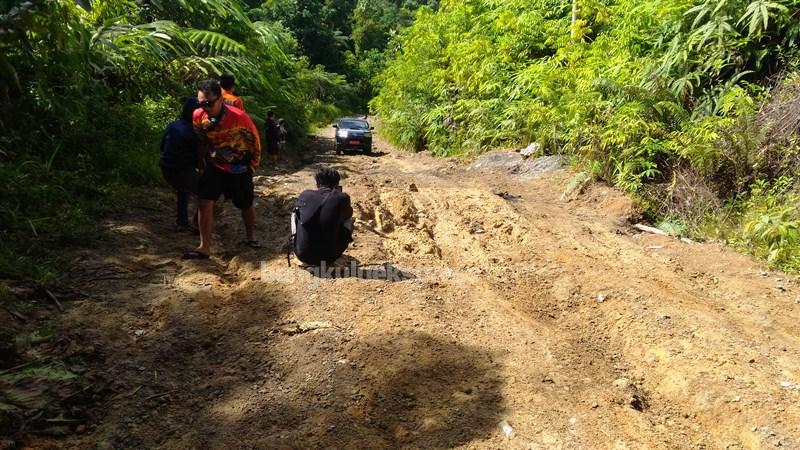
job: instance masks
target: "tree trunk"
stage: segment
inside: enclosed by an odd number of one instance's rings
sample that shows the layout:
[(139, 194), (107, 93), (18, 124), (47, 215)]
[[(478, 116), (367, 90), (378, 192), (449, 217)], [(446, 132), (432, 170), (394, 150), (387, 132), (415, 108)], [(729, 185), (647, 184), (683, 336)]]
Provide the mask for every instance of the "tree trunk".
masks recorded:
[(572, 5), (571, 28), (571, 40), (575, 42), (576, 38), (575, 34), (576, 32), (576, 23), (578, 16), (579, 9), (577, 4), (578, 0), (572, 0)]

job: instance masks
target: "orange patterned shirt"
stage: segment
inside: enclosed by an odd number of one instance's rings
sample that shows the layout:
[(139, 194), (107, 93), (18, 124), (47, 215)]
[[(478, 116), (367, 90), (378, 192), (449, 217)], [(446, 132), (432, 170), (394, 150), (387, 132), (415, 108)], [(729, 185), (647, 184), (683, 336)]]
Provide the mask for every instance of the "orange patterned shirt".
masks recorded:
[(222, 88), (222, 94), (223, 102), (228, 105), (233, 106), (245, 111), (242, 99), (241, 98)]
[(201, 107), (194, 111), (193, 118), (193, 126), (201, 141), (209, 145), (208, 153), (206, 157), (209, 162), (221, 170), (230, 173), (247, 173), (249, 168), (255, 169), (259, 166), (261, 157), (261, 148), (259, 132), (248, 115), (240, 109), (223, 104), (223, 111), (220, 116), (211, 119)]

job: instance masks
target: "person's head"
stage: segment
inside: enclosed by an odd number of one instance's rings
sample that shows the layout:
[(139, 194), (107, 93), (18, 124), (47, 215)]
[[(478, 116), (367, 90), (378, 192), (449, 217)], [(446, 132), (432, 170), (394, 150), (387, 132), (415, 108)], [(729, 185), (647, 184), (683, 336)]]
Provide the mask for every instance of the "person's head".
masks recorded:
[(200, 105), (207, 114), (211, 116), (218, 116), (222, 110), (222, 106), (221, 87), (218, 81), (213, 79), (207, 79), (199, 83), (197, 87), (198, 91), (197, 96)]
[(269, 110), (267, 114), (267, 119), (270, 120), (274, 120), (275, 118), (275, 112), (271, 110)]
[(285, 124), (285, 119), (282, 118), (277, 121), (277, 122), (280, 126), (281, 125)]
[(316, 183), (318, 188), (325, 187), (332, 189), (335, 189), (339, 184), (341, 178), (339, 173), (336, 169), (330, 168), (321, 168), (316, 172), (315, 177)]
[(186, 121), (191, 121), (195, 110), (200, 107), (200, 103), (196, 97), (185, 97), (184, 102), (180, 119)]
[(229, 92), (233, 90), (235, 86), (235, 79), (233, 75), (229, 73), (227, 73), (220, 76), (220, 84), (222, 88)]

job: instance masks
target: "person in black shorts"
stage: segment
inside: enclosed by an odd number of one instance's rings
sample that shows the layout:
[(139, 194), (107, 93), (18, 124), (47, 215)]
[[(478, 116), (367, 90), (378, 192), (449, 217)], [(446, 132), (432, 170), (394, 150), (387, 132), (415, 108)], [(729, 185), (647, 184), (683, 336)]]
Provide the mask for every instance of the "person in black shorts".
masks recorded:
[(323, 261), (330, 265), (342, 255), (352, 241), (352, 235), (353, 229), (352, 218), (353, 211), (349, 195), (343, 192), (339, 183), (341, 177), (337, 170), (330, 168), (322, 168), (315, 175), (317, 189), (303, 191), (297, 200), (295, 208), (293, 250), (298, 259), (304, 263), (311, 265), (318, 265)]
[(250, 173), (232, 174), (224, 171), (213, 165), (209, 165), (201, 177), (198, 190), (199, 197), (204, 200), (212, 200), (216, 202), (222, 195), (226, 198), (231, 200), (235, 207), (241, 210), (244, 210), (252, 206), (254, 199), (254, 191), (253, 178)]
[[(164, 178), (177, 192), (176, 231), (183, 231), (189, 229), (188, 206), (190, 195), (197, 195), (200, 175), (198, 171), (198, 139), (194, 132), (192, 124), (192, 113), (201, 106), (195, 97), (185, 98), (181, 115), (178, 119), (168, 124), (162, 138), (159, 164)], [(195, 212), (193, 224), (196, 229), (197, 216)]]
[(214, 220), (213, 212), (215, 203), (223, 194), (232, 200), (235, 206), (241, 210), (247, 239), (242, 243), (255, 249), (261, 247), (254, 235), (256, 216), (253, 204), (254, 194), (252, 177), (260, 162), (260, 140), (258, 131), (249, 116), (238, 108), (226, 106), (223, 102), (220, 84), (215, 80), (205, 80), (198, 85), (198, 97), (201, 107), (193, 113), (193, 127), (200, 140), (201, 149), (205, 152), (206, 167), (200, 179), (198, 193), (200, 204), (199, 212), (200, 244), (196, 249), (182, 255), (186, 259), (205, 259), (209, 258)]

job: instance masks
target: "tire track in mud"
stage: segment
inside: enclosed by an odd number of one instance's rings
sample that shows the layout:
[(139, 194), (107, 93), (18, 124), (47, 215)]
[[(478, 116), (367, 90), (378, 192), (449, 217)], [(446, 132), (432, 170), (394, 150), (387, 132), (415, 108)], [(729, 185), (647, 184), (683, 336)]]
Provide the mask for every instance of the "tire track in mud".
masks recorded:
[[(209, 262), (178, 262), (159, 269), (171, 281), (163, 285), (104, 279), (94, 286), (101, 301), (70, 311), (64, 326), (93, 327), (92, 336), (106, 348), (105, 363), (117, 394), (100, 406), (105, 410), (92, 433), (68, 442), (77, 448), (564, 448), (790, 448), (800, 445), (799, 393), (779, 386), (780, 379), (800, 383), (797, 280), (780, 275), (760, 276), (761, 269), (749, 259), (711, 244), (688, 246), (663, 237), (630, 234), (624, 223), (631, 213), (630, 203), (610, 188), (595, 185), (565, 202), (559, 198), (571, 175), (563, 170), (531, 180), (465, 170), (460, 163), (397, 152), (382, 143), (375, 157), (320, 154), (311, 165), (269, 174), (258, 183), (259, 232), (266, 249), (256, 251), (235, 246), (242, 232), (239, 214), (226, 204), (215, 239), (216, 256)], [(285, 264), (286, 216), (295, 196), (311, 184), (313, 172), (322, 165), (339, 166), (355, 207), (356, 239), (347, 256), (367, 267), (390, 263), (416, 277), (398, 282), (350, 278), (322, 279)], [(145, 261), (166, 259), (191, 244), (152, 230), (161, 217), (134, 217), (115, 243), (120, 254), (143, 254), (117, 264), (135, 273)], [(515, 430), (510, 438), (497, 425), (503, 420)]]
[[(480, 298), (498, 310), (531, 306), (524, 314), (537, 320), (527, 326), (548, 329), (562, 356), (581, 371), (598, 375), (585, 390), (622, 407), (612, 414), (606, 406), (593, 420), (604, 429), (605, 445), (611, 446), (633, 436), (643, 437), (639, 444), (680, 448), (690, 441), (695, 445), (711, 445), (730, 439), (729, 443), (763, 440), (762, 427), (752, 426), (759, 414), (736, 414), (719, 424), (719, 418), (703, 409), (704, 398), (710, 389), (721, 401), (731, 391), (721, 383), (731, 376), (707, 371), (730, 356), (730, 340), (738, 340), (740, 345), (749, 339), (737, 336), (746, 325), (737, 325), (749, 318), (736, 316), (719, 331), (715, 330), (725, 310), (715, 304), (719, 289), (693, 277), (687, 282), (679, 265), (674, 272), (643, 254), (641, 246), (634, 247), (618, 236), (614, 227), (604, 230), (596, 224), (585, 224), (586, 213), (579, 220), (557, 209), (548, 211), (540, 224), (526, 219), (537, 216), (528, 207), (542, 205), (538, 202), (531, 202), (502, 217), (501, 222), (520, 224), (524, 232), (510, 234), (514, 237), (536, 233), (538, 243), (525, 239), (497, 240), (481, 244), (478, 239), (455, 238), (475, 235), (477, 222), (480, 237), (484, 236), (484, 222), (499, 214), (489, 187), (470, 195), (476, 183), (459, 187), (457, 181), (450, 179), (445, 182), (457, 195), (448, 197), (445, 190), (419, 188), (419, 194), (407, 194), (426, 199), (418, 210), (436, 211), (437, 224), (460, 224), (453, 229), (443, 230), (437, 225), (434, 240), (448, 263), (456, 266), (472, 260), (493, 266), (502, 261), (493, 255), (512, 255), (528, 264), (550, 265), (554, 270), (520, 276), (507, 266), (499, 277), (502, 282), (481, 281)], [(652, 364), (657, 355), (668, 356), (655, 340), (683, 346), (669, 350), (686, 356), (672, 360), (656, 377), (650, 376), (646, 362)], [(706, 329), (703, 338), (716, 355), (710, 359), (706, 349), (692, 348), (667, 328), (683, 328), (682, 334), (690, 336), (699, 327)], [(596, 294), (621, 304), (610, 315), (593, 302)], [(777, 388), (762, 378), (765, 390), (755, 396), (773, 396)], [(547, 256), (519, 255), (526, 248), (535, 248)], [(638, 418), (628, 418), (630, 430), (619, 424), (631, 409)], [(784, 442), (792, 442), (796, 426), (783, 432)], [(675, 322), (691, 312), (696, 316), (677, 327)], [(529, 295), (542, 287), (551, 289), (547, 295)], [(598, 444), (597, 436), (590, 436), (583, 444)], [(642, 327), (643, 316), (657, 317)], [(484, 203), (478, 206), (467, 200), (478, 197)], [(730, 395), (728, 403), (739, 401), (740, 396)], [(603, 222), (601, 213), (589, 218)], [(592, 410), (601, 407), (596, 401), (591, 401)], [(709, 380), (712, 386), (704, 386), (703, 380)], [(772, 423), (782, 423), (777, 416)], [(706, 366), (699, 370), (691, 365)]]
[[(529, 390), (510, 389), (505, 398), (517, 399), (516, 404), (539, 403), (544, 411), (558, 404), (562, 407), (538, 416), (527, 425), (553, 430), (563, 429), (565, 417), (587, 408), (598, 409), (601, 402), (615, 404), (624, 407), (628, 406), (641, 414), (650, 407), (647, 394), (627, 377), (627, 370), (619, 366), (618, 352), (607, 349), (609, 341), (580, 334), (567, 320), (554, 316), (564, 305), (557, 305), (556, 295), (580, 295), (579, 291), (573, 292), (576, 280), (538, 269), (547, 262), (536, 255), (520, 256), (520, 250), (532, 247), (531, 223), (490, 192), (467, 187), (457, 187), (442, 191), (421, 189), (423, 209), (437, 212), (437, 236), (443, 236), (448, 246), (442, 245), (445, 265), (459, 269), (479, 268), (469, 289), (473, 294), (461, 305), (465, 308), (486, 307), (494, 318), (489, 328), (493, 330), (514, 330), (501, 345), (509, 354), (510, 378), (524, 378), (537, 381), (528, 387), (537, 394), (531, 396)], [(624, 434), (630, 436), (648, 436), (656, 419), (638, 417), (633, 423), (628, 423)], [(604, 430), (620, 429), (620, 418), (606, 413), (595, 414), (594, 421)], [(550, 435), (541, 443), (551, 445), (554, 439), (570, 447), (581, 445), (581, 439), (563, 433)], [(531, 359), (544, 359), (531, 371), (524, 355), (542, 355)], [(611, 392), (593, 393), (596, 385), (613, 386)], [(592, 438), (582, 444), (600, 443)], [(572, 372), (581, 373), (582, 379), (576, 379)], [(660, 440), (669, 436), (658, 436)], [(550, 389), (557, 385), (559, 390)]]

